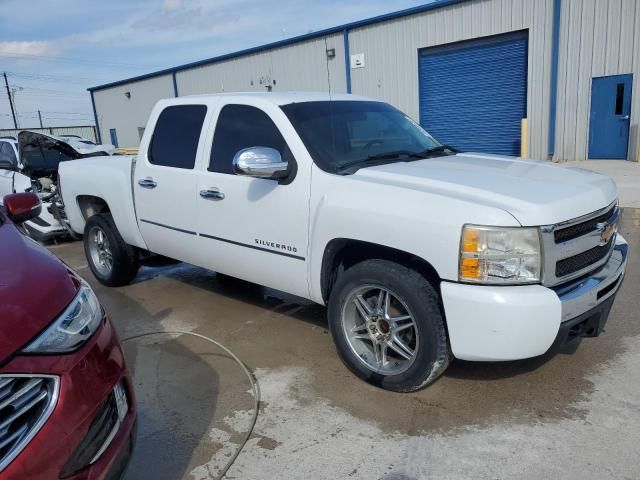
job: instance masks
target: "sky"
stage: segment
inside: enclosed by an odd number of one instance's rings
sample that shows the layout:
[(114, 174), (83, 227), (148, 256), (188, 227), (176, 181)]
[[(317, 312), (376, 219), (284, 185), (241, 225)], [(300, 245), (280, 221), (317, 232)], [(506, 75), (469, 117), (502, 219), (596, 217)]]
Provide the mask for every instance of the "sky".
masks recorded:
[[(7, 72), (9, 86), (14, 95), (20, 129), (39, 126), (37, 111), (41, 110), (44, 126), (85, 125), (94, 124), (88, 87), (94, 86), (291, 37), (357, 20), (422, 4), (428, 0), (358, 0), (352, 1), (330, 0), (280, 0), (276, 2), (253, 0), (113, 0), (104, 1), (73, 0), (0, 0), (0, 74)], [(0, 128), (14, 128), (4, 80), (0, 77)]]

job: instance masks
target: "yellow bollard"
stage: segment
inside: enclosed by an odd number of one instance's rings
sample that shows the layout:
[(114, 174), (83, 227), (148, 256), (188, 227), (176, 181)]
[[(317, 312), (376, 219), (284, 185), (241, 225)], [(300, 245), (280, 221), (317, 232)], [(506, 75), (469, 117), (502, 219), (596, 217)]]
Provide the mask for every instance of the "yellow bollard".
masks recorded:
[(521, 158), (529, 158), (529, 147), (528, 124), (528, 119), (524, 117), (521, 121), (521, 152), (520, 154)]

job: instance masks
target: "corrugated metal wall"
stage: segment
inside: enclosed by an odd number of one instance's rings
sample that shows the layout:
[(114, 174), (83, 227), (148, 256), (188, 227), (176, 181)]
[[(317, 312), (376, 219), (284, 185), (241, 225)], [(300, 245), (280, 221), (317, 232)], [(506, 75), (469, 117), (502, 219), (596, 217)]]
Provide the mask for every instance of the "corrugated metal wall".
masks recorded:
[[(242, 57), (178, 72), (177, 81), (179, 95), (243, 91), (267, 91), (266, 86), (271, 85), (274, 91), (292, 90), (327, 91), (330, 78), (332, 91), (345, 93), (346, 89), (343, 36), (334, 34), (326, 37), (326, 48), (324, 38), (319, 38)], [(336, 56), (327, 62), (326, 49), (335, 49)], [(327, 64), (329, 68), (329, 79), (327, 73)]]
[(481, 152), (519, 156), (521, 152), (521, 119), (527, 115), (527, 105), (528, 39), (525, 31), (456, 43), (452, 46), (436, 47), (424, 50), (419, 58), (420, 80), (420, 123), (440, 141), (464, 151)]
[(390, 102), (417, 120), (419, 116), (418, 87), (418, 49), (486, 36), (529, 29), (528, 74), (528, 113), (530, 133), (530, 156), (547, 159), (551, 52), (553, 17), (553, 0), (474, 0), (423, 13), (357, 29), (350, 32), (350, 54), (365, 53), (365, 68), (351, 70), (352, 92), (383, 99)]
[(559, 62), (555, 160), (583, 160), (587, 158), (591, 88), (592, 78), (601, 76), (634, 73), (629, 156), (630, 160), (638, 160), (640, 111), (640, 0), (562, 0), (562, 7)]
[[(172, 76), (169, 74), (94, 92), (94, 97), (98, 124), (101, 133), (102, 141), (107, 143), (110, 141), (109, 130), (114, 127), (117, 131), (118, 142), (121, 147), (130, 147), (139, 145), (139, 128), (144, 128), (152, 108), (159, 99), (173, 97), (174, 93)], [(130, 99), (125, 95), (126, 91), (130, 93)]]

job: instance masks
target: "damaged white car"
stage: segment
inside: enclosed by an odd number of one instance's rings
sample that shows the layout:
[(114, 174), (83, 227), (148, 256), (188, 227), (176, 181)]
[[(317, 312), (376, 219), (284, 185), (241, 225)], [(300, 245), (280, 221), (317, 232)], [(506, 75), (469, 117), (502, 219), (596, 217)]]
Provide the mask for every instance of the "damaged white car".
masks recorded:
[(28, 131), (19, 132), (18, 137), (0, 137), (0, 206), (4, 195), (21, 192), (34, 192), (40, 197), (42, 204), (42, 213), (37, 217), (24, 223), (24, 228), (29, 235), (39, 241), (49, 241), (75, 235), (67, 227), (67, 222), (62, 201), (58, 191), (58, 166), (61, 162), (89, 157), (110, 155), (115, 148), (111, 145), (97, 145), (92, 142), (85, 142), (80, 138), (57, 136)]

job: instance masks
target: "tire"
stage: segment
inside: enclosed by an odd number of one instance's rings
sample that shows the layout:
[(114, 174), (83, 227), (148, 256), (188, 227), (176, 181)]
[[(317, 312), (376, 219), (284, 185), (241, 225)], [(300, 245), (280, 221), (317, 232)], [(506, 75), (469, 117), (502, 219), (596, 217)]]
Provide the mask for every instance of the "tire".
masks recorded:
[[(433, 286), (421, 275), (412, 269), (387, 260), (373, 259), (356, 264), (339, 276), (330, 296), (328, 316), (330, 331), (340, 357), (347, 367), (360, 378), (378, 387), (397, 392), (412, 392), (427, 386), (439, 378), (449, 365), (451, 356), (444, 320), (440, 307), (440, 298)], [(374, 346), (378, 341), (378, 354), (374, 353)], [(351, 338), (354, 334), (361, 338)]]
[[(84, 245), (85, 253), (90, 269), (99, 282), (110, 287), (128, 285), (135, 277), (139, 268), (139, 257), (136, 249), (124, 242), (114, 223), (111, 213), (104, 213), (91, 216), (86, 223), (84, 233)], [(102, 248), (99, 240), (95, 235), (102, 235)]]

